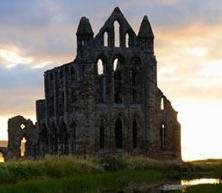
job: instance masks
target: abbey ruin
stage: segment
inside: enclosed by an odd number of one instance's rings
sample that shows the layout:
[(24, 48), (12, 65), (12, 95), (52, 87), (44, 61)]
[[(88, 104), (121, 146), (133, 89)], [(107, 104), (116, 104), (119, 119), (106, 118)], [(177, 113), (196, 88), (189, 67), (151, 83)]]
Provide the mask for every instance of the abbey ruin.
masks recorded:
[(8, 125), (9, 129), (9, 143), (7, 148), (2, 150), (7, 158), (18, 158), (20, 155), (20, 148), (21, 140), (24, 136), (26, 139), (25, 157), (43, 157), (47, 155), (92, 154), (100, 155), (128, 153), (132, 155), (141, 154), (154, 158), (181, 159), (180, 130), (180, 125), (177, 119), (177, 113), (172, 107), (170, 102), (157, 86), (157, 63), (154, 51), (154, 35), (148, 17), (144, 16), (139, 29), (139, 33), (137, 35), (129, 24), (119, 8), (115, 8), (111, 15), (99, 31), (95, 36), (89, 21), (85, 16), (81, 18), (76, 34), (77, 38), (77, 56), (73, 61), (45, 72), (44, 76), (45, 98), (36, 102), (37, 123), (34, 125), (31, 121), (19, 116), (9, 119)]

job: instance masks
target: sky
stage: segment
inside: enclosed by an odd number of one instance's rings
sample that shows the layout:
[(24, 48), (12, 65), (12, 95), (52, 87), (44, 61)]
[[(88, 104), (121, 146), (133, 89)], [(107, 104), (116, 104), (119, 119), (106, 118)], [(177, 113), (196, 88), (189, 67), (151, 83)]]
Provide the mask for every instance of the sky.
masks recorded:
[(144, 15), (148, 15), (155, 35), (155, 53), (158, 63), (158, 84), (178, 112), (178, 118), (182, 127), (182, 154), (184, 160), (188, 160), (212, 158), (222, 158), (222, 128), (221, 124), (222, 108), (222, 50), (221, 46), (222, 40), (222, 0), (118, 0), (62, 0), (46, 0), (42, 1), (36, 0), (0, 0), (0, 7), (0, 131), (0, 140), (7, 139), (7, 118), (20, 114), (35, 121), (35, 100), (39, 99), (44, 97), (43, 86), (43, 74), (46, 70), (70, 61), (76, 57), (76, 30), (80, 19), (83, 15), (89, 18), (95, 34), (98, 32), (115, 7), (118, 5), (137, 34), (138, 29)]

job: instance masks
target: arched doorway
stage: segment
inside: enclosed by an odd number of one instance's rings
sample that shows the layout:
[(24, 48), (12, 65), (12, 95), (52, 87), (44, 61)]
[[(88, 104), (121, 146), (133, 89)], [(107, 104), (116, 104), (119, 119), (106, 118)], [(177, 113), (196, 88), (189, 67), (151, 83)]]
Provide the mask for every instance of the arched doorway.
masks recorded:
[(4, 156), (2, 152), (0, 152), (0, 163), (6, 162), (5, 161)]
[(120, 118), (118, 118), (115, 123), (115, 144), (117, 149), (122, 149), (123, 145), (123, 139), (122, 126), (122, 122)]
[(21, 140), (20, 147), (20, 155), (21, 157), (25, 157), (26, 153), (26, 145), (27, 141), (25, 137), (24, 136)]

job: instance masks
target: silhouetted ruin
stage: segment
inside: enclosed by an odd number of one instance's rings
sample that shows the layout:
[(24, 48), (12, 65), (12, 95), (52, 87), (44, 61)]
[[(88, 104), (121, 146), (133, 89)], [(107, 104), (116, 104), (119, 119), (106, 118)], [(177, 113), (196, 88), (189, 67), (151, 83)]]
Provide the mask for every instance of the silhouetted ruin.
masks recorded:
[(81, 18), (76, 34), (77, 38), (77, 55), (74, 61), (44, 72), (45, 99), (36, 101), (37, 124), (33, 125), (31, 121), (19, 116), (9, 119), (9, 145), (4, 154), (8, 159), (20, 157), (20, 150), (21, 140), (24, 136), (26, 139), (25, 157), (43, 157), (47, 155), (92, 154), (106, 155), (127, 153), (132, 155), (137, 154), (142, 154), (154, 158), (181, 159), (180, 132), (180, 125), (177, 120), (177, 113), (172, 107), (170, 102), (157, 86), (157, 62), (154, 53), (154, 35), (148, 17), (144, 16), (137, 36), (123, 15), (119, 8), (115, 8), (113, 12), (95, 37), (89, 21), (85, 16)]

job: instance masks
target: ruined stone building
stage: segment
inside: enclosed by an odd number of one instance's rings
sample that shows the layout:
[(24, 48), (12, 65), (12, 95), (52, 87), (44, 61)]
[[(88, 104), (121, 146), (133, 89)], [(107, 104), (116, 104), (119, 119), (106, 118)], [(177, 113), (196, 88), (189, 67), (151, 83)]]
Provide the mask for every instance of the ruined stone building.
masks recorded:
[[(27, 141), (26, 156), (44, 156), (48, 154), (58, 155), (75, 154), (117, 154), (115, 153), (143, 154), (155, 158), (181, 159), (180, 132), (180, 125), (177, 120), (177, 113), (172, 107), (170, 102), (157, 86), (157, 63), (154, 51), (154, 35), (148, 18), (145, 15), (140, 26), (138, 34), (136, 34), (122, 13), (119, 8), (115, 8), (111, 15), (95, 36), (89, 21), (85, 16), (81, 18), (76, 34), (77, 38), (77, 55), (75, 59), (69, 63), (62, 65), (50, 70), (46, 71), (44, 75), (45, 95), (45, 99), (36, 101), (37, 125), (32, 125), (28, 120), (24, 120), (20, 117), (13, 118), (8, 122), (11, 124), (10, 128), (14, 128), (12, 121), (16, 119), (18, 133), (9, 134), (9, 147), (13, 156), (17, 153), (12, 151), (14, 147), (18, 148), (21, 138), (25, 136)], [(26, 127), (22, 130), (20, 127), (23, 122)]]

